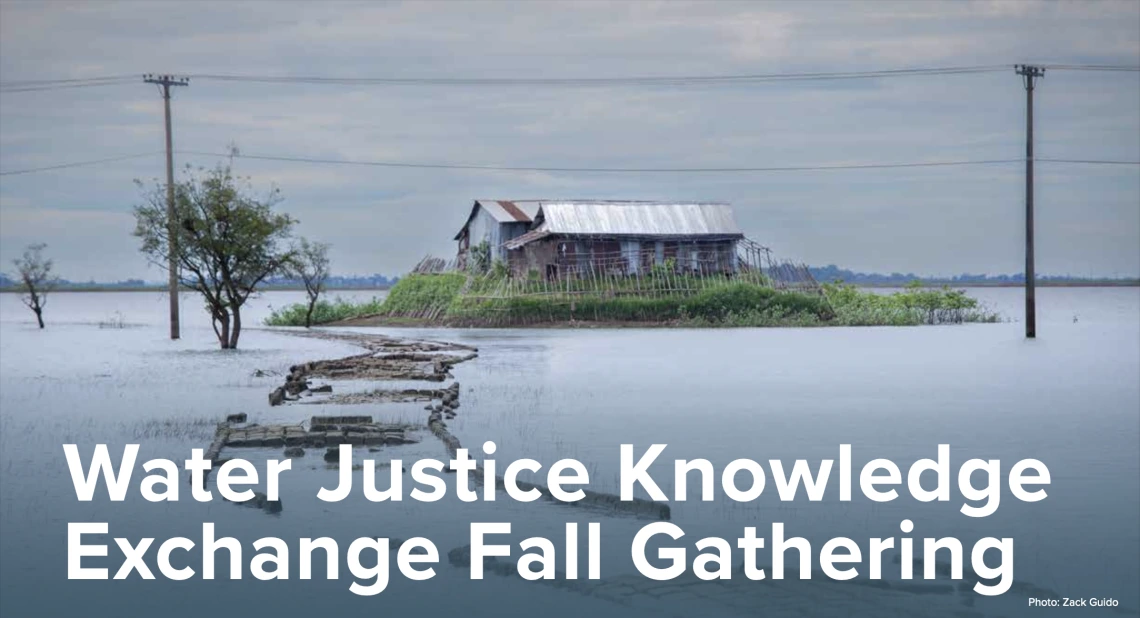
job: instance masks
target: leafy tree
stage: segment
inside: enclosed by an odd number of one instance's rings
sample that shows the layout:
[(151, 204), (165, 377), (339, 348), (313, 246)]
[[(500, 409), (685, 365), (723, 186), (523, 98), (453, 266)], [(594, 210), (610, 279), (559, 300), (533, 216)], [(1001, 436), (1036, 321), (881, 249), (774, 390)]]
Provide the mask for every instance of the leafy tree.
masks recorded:
[(45, 325), (42, 314), (47, 301), (47, 296), (58, 285), (59, 279), (52, 274), (53, 261), (42, 254), (47, 245), (42, 243), (27, 246), (21, 258), (13, 260), (19, 280), (18, 288), (21, 292), (21, 299), (35, 314), (39, 328), (43, 329)]
[(320, 296), (325, 290), (326, 281), (329, 275), (328, 243), (311, 242), (302, 237), (293, 252), (293, 258), (288, 266), (287, 272), (290, 277), (300, 280), (303, 284), (308, 297), (308, 301), (304, 324), (306, 328), (311, 327), (313, 313)]
[(175, 185), (175, 222), (167, 222), (165, 185), (157, 182), (148, 190), (137, 180), (145, 202), (134, 209), (136, 228), (134, 235), (142, 240), (141, 250), (154, 264), (165, 264), (172, 239), (182, 285), (203, 295), (221, 349), (237, 348), (242, 326), (241, 308), (267, 277), (283, 272), (293, 259), (293, 252), (283, 247), (295, 222), (288, 215), (275, 212), (273, 207), (281, 201), (279, 190), (273, 189), (263, 198), (254, 197), (248, 179), (234, 177), (230, 163), (207, 170), (187, 168), (187, 179)]

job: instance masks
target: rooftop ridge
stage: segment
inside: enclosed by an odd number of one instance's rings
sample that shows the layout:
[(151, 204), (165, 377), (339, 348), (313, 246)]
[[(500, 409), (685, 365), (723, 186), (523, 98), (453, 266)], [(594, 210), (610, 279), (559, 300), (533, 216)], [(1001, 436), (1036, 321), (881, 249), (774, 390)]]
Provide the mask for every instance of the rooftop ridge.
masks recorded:
[(729, 205), (729, 202), (713, 200), (669, 200), (665, 199), (653, 200), (638, 200), (592, 199), (567, 198), (545, 199), (488, 199), (477, 199), (478, 202), (500, 202), (552, 204), (580, 203), (585, 204), (698, 204)]

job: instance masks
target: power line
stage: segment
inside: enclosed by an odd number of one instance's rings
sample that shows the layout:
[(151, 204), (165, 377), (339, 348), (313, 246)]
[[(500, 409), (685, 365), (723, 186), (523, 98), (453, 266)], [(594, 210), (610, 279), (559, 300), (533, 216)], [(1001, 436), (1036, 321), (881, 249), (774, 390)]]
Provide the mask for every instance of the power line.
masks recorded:
[[(742, 83), (825, 81), (914, 76), (932, 76), (989, 73), (1008, 70), (1009, 65), (976, 65), (970, 66), (930, 67), (878, 70), (749, 74), (654, 76), (584, 77), (553, 78), (537, 77), (502, 78), (458, 77), (346, 77), (313, 75), (305, 76), (280, 76), (249, 74), (188, 74), (193, 79), (243, 83), (366, 86), (569, 86), (691, 86)], [(10, 81), (0, 83), (0, 92), (7, 93), (94, 87), (132, 83), (138, 77), (131, 75), (109, 75), (84, 78)], [(1140, 72), (1140, 65), (1051, 64), (1042, 66), (1050, 70), (1112, 72)]]
[[(507, 78), (387, 77), (365, 78), (319, 76), (276, 76), (225, 74), (191, 74), (195, 79), (235, 82), (268, 83), (293, 83), (339, 85), (479, 85), (500, 86), (523, 85), (672, 85), (707, 84), (745, 82), (838, 80), (849, 79), (870, 79), (887, 77), (986, 73), (1007, 71), (1008, 65), (967, 66), (835, 72), (712, 75), (654, 76), (630, 76), (606, 78)], [(1140, 71), (1140, 66), (1118, 65), (1045, 65), (1049, 68), (1077, 71)]]
[(126, 155), (101, 159), (67, 163), (41, 167), (16, 170), (0, 171), (0, 176), (16, 175), (61, 169), (88, 166), (106, 163), (146, 157), (155, 156), (162, 153), (154, 152), (145, 153)]
[(1101, 160), (1079, 159), (1043, 158), (1035, 158), (1035, 161), (1040, 162), (1079, 164), (1110, 165), (1127, 165), (1140, 166), (1140, 160), (1135, 161), (1121, 160)]
[[(1005, 164), (1024, 162), (1024, 159), (997, 159), (880, 163), (832, 164), (792, 166), (745, 167), (683, 167), (661, 168), (533, 166), (521, 166), (457, 163), (426, 163), (383, 161), (368, 161), (273, 155), (255, 155), (239, 153), (235, 157), (256, 160), (320, 164), (402, 168), (467, 170), (480, 171), (561, 172), (604, 173), (730, 173), (753, 172), (835, 171), (844, 170), (918, 168)], [(1037, 159), (1037, 161), (1057, 163), (1121, 165), (1140, 165), (1140, 161), (1077, 159)], [(226, 158), (232, 154), (197, 151), (176, 151), (180, 154)]]
[[(444, 169), (482, 171), (617, 173), (727, 173), (762, 172), (827, 171), (967, 166), (1018, 163), (1025, 159), (997, 159), (888, 163), (813, 165), (809, 166), (665, 168), (610, 168), (551, 166), (516, 166), (450, 163), (424, 163), (381, 161), (366, 161), (267, 155), (252, 155), (239, 153), (235, 157), (256, 160), (335, 165), (427, 169)], [(16, 170), (0, 171), (0, 176), (17, 175), (107, 163), (159, 155), (160, 151)], [(1034, 158), (1038, 162), (1073, 164), (1140, 166), (1140, 161), (1091, 159)], [(177, 150), (176, 154), (225, 158), (230, 157), (231, 153)]]
[(42, 85), (63, 84), (98, 81), (110, 81), (117, 80), (136, 79), (138, 75), (128, 75), (95, 76), (80, 78), (56, 79), (22, 80), (12, 80), (1, 82), (3, 86), (29, 86)]
[[(281, 76), (230, 74), (188, 74), (190, 78), (215, 81), (278, 84), (369, 85), (509, 86), (514, 85), (608, 86), (617, 85), (688, 85), (777, 81), (793, 81), (867, 79), (889, 77), (984, 73), (1006, 70), (1008, 65), (934, 67), (880, 70), (752, 74), (554, 78), (398, 77)], [(96, 77), (71, 79), (27, 80), (0, 82), (0, 92), (20, 92), (113, 85), (132, 82), (136, 77), (124, 74)]]
[(678, 85), (747, 82), (859, 79), (907, 76), (984, 73), (1008, 70), (1009, 65), (988, 65), (880, 70), (752, 74), (596, 77), (544, 78), (412, 77), (377, 77), (277, 76), (230, 74), (190, 74), (192, 78), (218, 81), (268, 83), (295, 83), (341, 85), (450, 85), (473, 86), (479, 85), (500, 86), (524, 85)]
[(1049, 70), (1088, 71), (1133, 72), (1140, 72), (1140, 65), (1083, 65), (1061, 64), (1048, 64), (1039, 66)]
[(73, 89), (117, 85), (123, 85), (129, 83), (134, 83), (134, 79), (129, 81), (113, 82), (101, 82), (81, 84), (72, 84), (49, 86), (23, 87), (17, 88), (0, 88), (0, 94), (7, 93), (16, 93), (51, 90)]
[[(530, 166), (521, 166), (457, 163), (426, 163), (383, 161), (368, 161), (269, 155), (252, 155), (238, 152), (235, 157), (256, 160), (336, 165), (400, 168), (463, 170), (479, 171), (600, 173), (723, 173), (815, 171), (937, 167), (1000, 164), (1022, 162), (1023, 159), (965, 160), (897, 163), (835, 164), (803, 166), (747, 167), (681, 167), (659, 168), (604, 167)], [(178, 154), (225, 158), (232, 154), (197, 151), (179, 151)]]
[[(297, 83), (343, 85), (490, 85), (497, 86), (520, 85), (665, 85), (744, 82), (867, 79), (886, 77), (986, 73), (1007, 71), (1011, 65), (978, 65), (972, 66), (937, 67), (879, 70), (753, 74), (596, 77), (566, 78), (490, 78), (438, 77), (359, 77), (311, 76), (277, 76), (230, 74), (189, 74), (192, 78), (218, 81), (272, 83)], [(1140, 65), (1092, 65), (1056, 64), (1041, 66), (1051, 69), (1077, 71), (1103, 71), (1140, 72)]]
[(137, 80), (137, 76), (108, 76), (97, 78), (48, 80), (26, 80), (0, 83), (0, 93), (10, 93), (49, 90), (83, 88), (133, 83)]

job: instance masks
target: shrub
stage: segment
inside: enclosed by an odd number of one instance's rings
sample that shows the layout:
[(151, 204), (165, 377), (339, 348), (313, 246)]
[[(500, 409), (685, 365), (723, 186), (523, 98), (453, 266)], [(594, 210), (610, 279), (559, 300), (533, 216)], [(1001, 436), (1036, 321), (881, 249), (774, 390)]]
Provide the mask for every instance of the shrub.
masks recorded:
[(442, 274), (414, 274), (401, 278), (391, 290), (378, 312), (383, 315), (405, 317), (433, 317), (441, 315), (459, 294), (463, 287), (467, 276), (461, 273), (444, 273)]
[(982, 307), (963, 290), (953, 290), (948, 287), (936, 288), (924, 288), (919, 282), (912, 282), (905, 290), (888, 295), (860, 290), (852, 285), (836, 282), (823, 285), (826, 296), (836, 313), (837, 323), (843, 325), (906, 325), (981, 322), (995, 322), (1000, 319), (997, 314)]
[[(349, 301), (338, 297), (332, 301), (324, 300), (319, 301), (315, 304), (312, 320), (313, 325), (334, 322), (341, 320), (380, 313), (382, 305), (381, 301), (374, 297), (368, 301), (360, 302)], [(305, 326), (305, 319), (308, 307), (306, 303), (296, 303), (272, 311), (270, 316), (264, 321), (267, 326)]]
[(469, 287), (470, 295), (457, 295), (448, 307), (445, 321), (455, 324), (480, 325), (504, 325), (578, 321), (652, 323), (681, 323), (691, 325), (735, 325), (816, 324), (834, 317), (825, 299), (796, 292), (780, 292), (757, 284), (709, 279), (705, 288), (695, 295), (667, 294), (658, 295), (655, 290), (615, 287), (602, 291), (585, 291), (589, 283), (578, 280), (560, 282), (552, 293), (546, 282), (524, 282), (522, 293), (499, 295), (494, 290), (504, 282), (478, 277)]
[(757, 284), (736, 282), (721, 286), (707, 288), (685, 302), (682, 309), (686, 316), (711, 321), (723, 321), (734, 315), (738, 321), (743, 316), (760, 313), (769, 318), (781, 318), (799, 315), (811, 316), (818, 320), (827, 320), (834, 317), (828, 305), (823, 298), (793, 291), (778, 291)]
[(478, 275), (486, 274), (491, 266), (491, 248), (489, 242), (485, 240), (470, 248), (469, 253), (469, 258), (467, 266), (470, 273)]

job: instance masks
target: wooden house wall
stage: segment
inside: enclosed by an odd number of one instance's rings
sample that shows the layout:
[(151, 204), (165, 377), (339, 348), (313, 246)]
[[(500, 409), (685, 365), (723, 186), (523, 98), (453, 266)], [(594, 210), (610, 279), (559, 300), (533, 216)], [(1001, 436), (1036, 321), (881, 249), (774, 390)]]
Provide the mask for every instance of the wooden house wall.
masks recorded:
[(704, 242), (642, 239), (622, 240), (614, 238), (572, 239), (549, 237), (531, 242), (517, 250), (507, 252), (510, 271), (515, 276), (527, 276), (531, 271), (548, 278), (559, 278), (572, 274), (583, 275), (587, 273), (630, 275), (649, 272), (655, 265), (665, 265), (670, 259), (676, 272), (703, 274), (731, 273), (737, 271), (736, 240), (727, 240)]

